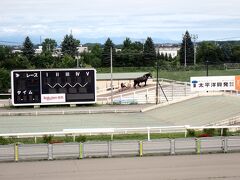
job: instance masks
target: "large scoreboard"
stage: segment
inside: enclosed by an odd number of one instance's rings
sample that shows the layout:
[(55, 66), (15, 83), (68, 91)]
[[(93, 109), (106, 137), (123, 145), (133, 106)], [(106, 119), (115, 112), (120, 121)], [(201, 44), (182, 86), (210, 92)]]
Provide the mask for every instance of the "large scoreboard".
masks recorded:
[(11, 73), (12, 99), (12, 104), (15, 106), (40, 105), (70, 104), (91, 104), (96, 103), (96, 69), (53, 69), (49, 70), (45, 69), (37, 69), (35, 70), (13, 70)]

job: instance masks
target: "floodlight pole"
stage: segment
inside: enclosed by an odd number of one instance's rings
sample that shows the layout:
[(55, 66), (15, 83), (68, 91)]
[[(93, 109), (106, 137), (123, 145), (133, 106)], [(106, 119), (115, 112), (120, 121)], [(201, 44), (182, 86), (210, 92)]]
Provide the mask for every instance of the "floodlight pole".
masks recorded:
[(193, 38), (194, 42), (194, 65), (196, 65), (196, 40), (198, 39), (198, 35), (196, 34), (192, 34), (191, 37)]

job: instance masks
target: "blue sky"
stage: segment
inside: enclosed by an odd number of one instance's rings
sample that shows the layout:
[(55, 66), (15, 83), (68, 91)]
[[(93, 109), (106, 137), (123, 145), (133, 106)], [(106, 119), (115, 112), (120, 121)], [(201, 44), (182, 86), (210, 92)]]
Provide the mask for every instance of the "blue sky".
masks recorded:
[(96, 39), (110, 37), (110, 38), (129, 37), (133, 39), (140, 40), (144, 39), (149, 36), (156, 39), (180, 41), (183, 33), (187, 30), (192, 34), (198, 34), (199, 40), (217, 40), (228, 39), (232, 40), (240, 39), (240, 0), (202, 0), (200, 1), (188, 0), (123, 0), (119, 1), (109, 0), (0, 0), (0, 40), (22, 41), (23, 37), (30, 36), (36, 41), (40, 41), (40, 35), (43, 38), (52, 38), (60, 42), (64, 36), (72, 31), (73, 35), (82, 42), (92, 39)]

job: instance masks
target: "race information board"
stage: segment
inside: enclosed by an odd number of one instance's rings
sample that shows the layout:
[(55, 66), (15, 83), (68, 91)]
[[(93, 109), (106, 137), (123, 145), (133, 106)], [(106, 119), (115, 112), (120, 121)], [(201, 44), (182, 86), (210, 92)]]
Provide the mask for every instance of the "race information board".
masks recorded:
[(62, 104), (85, 104), (96, 103), (96, 73), (95, 69), (55, 69), (53, 70), (15, 70), (11, 72), (12, 88), (12, 104), (16, 106), (27, 105), (39, 105)]

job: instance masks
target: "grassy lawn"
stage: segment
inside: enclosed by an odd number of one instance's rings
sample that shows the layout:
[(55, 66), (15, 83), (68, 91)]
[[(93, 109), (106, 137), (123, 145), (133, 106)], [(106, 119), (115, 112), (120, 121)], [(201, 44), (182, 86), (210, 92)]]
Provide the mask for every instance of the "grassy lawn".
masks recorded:
[[(206, 76), (206, 69), (201, 69), (203, 70), (179, 70), (175, 71), (159, 70), (159, 77), (162, 78), (170, 79), (180, 81), (190, 82), (190, 77), (197, 76)], [(156, 68), (152, 67), (139, 67), (141, 68), (133, 67), (129, 67), (125, 68), (121, 67), (116, 67), (114, 68), (113, 69), (113, 73), (130, 72), (152, 72), (154, 77), (156, 77)], [(226, 70), (219, 70), (209, 69), (208, 74), (210, 76), (227, 76), (231, 75), (235, 76), (236, 75), (240, 75), (240, 69)], [(101, 69), (97, 69), (97, 73), (110, 73), (110, 72), (109, 68), (99, 68)]]
[[(191, 70), (189, 71), (172, 71), (174, 72), (168, 71), (159, 71), (159, 77), (162, 78), (170, 79), (179, 81), (183, 81), (188, 82), (190, 81), (190, 77), (199, 76), (206, 76), (206, 71), (200, 70), (202, 71), (195, 71)], [(240, 75), (240, 70), (209, 70), (208, 75), (211, 76), (228, 76), (232, 75), (234, 76), (236, 75)], [(156, 77), (156, 72), (154, 72), (154, 77)]]

